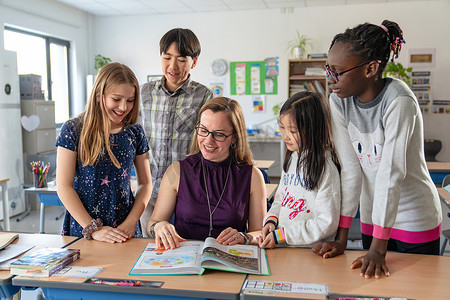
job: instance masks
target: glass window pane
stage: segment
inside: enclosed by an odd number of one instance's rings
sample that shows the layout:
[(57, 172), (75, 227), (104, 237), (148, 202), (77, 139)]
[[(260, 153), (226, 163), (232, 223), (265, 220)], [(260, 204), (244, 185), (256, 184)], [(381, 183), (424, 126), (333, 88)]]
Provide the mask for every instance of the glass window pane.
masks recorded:
[(15, 51), (17, 54), (18, 74), (32, 74), (41, 75), (42, 79), (41, 89), (44, 91), (45, 99), (48, 99), (47, 80), (46, 57), (45, 39), (40, 37), (24, 34), (8, 30), (4, 30), (4, 46), (6, 50)]
[(50, 43), (50, 54), (51, 74), (52, 82), (51, 86), (52, 92), (52, 100), (55, 101), (55, 123), (62, 123), (69, 119), (69, 108), (68, 104), (69, 100), (68, 81), (68, 72), (67, 65), (68, 67), (67, 56), (67, 47), (62, 45)]

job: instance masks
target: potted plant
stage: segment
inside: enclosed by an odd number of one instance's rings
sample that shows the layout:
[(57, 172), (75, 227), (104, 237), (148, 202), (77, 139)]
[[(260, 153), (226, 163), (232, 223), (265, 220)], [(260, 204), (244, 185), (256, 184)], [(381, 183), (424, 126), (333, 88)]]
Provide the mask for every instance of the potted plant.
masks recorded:
[(95, 57), (95, 69), (97, 73), (101, 67), (113, 61), (110, 58), (102, 56), (103, 55), (97, 54)]
[(287, 49), (294, 58), (298, 58), (299, 59), (303, 58), (307, 55), (308, 49), (311, 49), (313, 40), (305, 35), (301, 34), (297, 29), (297, 34), (296, 38), (292, 40), (287, 43)]
[(412, 67), (406, 68), (404, 68), (404, 67), (401, 63), (397, 62), (388, 62), (383, 73), (384, 77), (388, 76), (396, 78), (402, 80), (409, 86), (410, 86), (410, 82), (411, 78), (410, 75), (412, 71)]

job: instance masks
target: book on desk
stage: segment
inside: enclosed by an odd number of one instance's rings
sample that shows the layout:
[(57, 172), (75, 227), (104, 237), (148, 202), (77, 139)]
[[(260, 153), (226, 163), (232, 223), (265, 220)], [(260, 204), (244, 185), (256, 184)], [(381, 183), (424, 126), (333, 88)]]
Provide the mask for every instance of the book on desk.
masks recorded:
[(34, 251), (14, 261), (10, 265), (10, 273), (13, 275), (21, 275), (31, 277), (48, 277), (52, 275), (79, 258), (80, 256), (80, 249), (54, 248), (43, 248), (36, 251)]
[(199, 241), (191, 241), (181, 242), (179, 248), (172, 249), (158, 248), (155, 243), (149, 243), (142, 253), (130, 272), (129, 275), (177, 275), (195, 274), (202, 275), (205, 269), (212, 269), (242, 273), (265, 275), (269, 275), (267, 260), (265, 250), (253, 245), (241, 245), (227, 246), (217, 243), (214, 238), (208, 237), (205, 242)]

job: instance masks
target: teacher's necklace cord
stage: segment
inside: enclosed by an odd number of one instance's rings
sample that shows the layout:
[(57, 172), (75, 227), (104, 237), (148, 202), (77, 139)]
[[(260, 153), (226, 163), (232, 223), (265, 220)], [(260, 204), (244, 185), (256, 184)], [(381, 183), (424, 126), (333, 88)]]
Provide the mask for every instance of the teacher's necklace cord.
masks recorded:
[(229, 177), (231, 166), (231, 158), (229, 165), (226, 178), (225, 183), (218, 201), (213, 210), (211, 212), (211, 208), (209, 195), (207, 185), (203, 160), (203, 156), (201, 159), (202, 168), (203, 172), (203, 176), (208, 205), (209, 213), (210, 226), (209, 227), (209, 235), (210, 237), (213, 229), (212, 219), (213, 215), (219, 204), (226, 188)]

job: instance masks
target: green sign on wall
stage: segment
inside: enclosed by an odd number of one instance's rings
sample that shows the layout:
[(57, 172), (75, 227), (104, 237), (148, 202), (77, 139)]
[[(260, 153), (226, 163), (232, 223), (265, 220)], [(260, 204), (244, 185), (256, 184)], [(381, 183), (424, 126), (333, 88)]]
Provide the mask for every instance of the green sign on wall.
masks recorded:
[(230, 62), (230, 95), (254, 95), (277, 94), (277, 76), (266, 76), (266, 67), (264, 61), (246, 61), (242, 62)]

